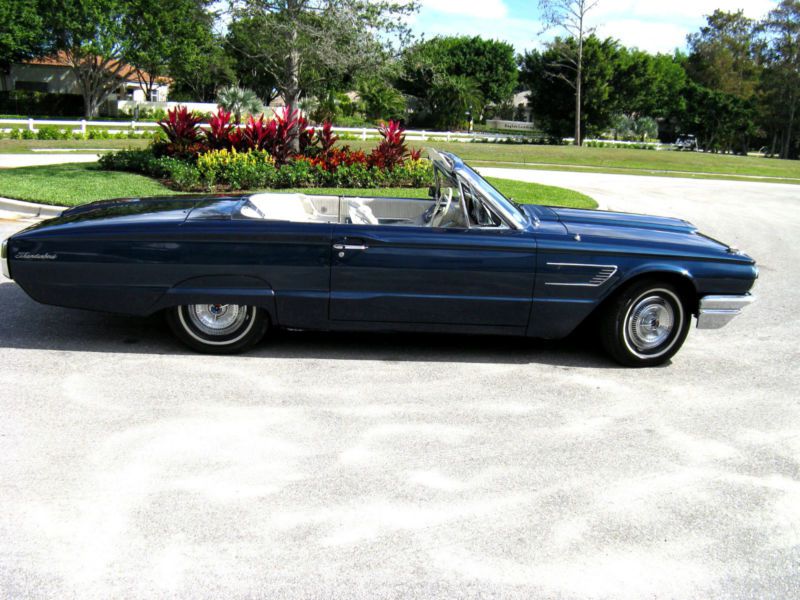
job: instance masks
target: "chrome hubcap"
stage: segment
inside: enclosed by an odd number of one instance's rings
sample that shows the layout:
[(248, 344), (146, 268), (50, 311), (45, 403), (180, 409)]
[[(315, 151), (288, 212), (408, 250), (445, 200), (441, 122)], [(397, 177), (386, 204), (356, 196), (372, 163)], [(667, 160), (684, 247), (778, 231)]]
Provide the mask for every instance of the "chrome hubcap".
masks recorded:
[(238, 330), (247, 318), (247, 311), (245, 306), (225, 304), (190, 305), (187, 311), (191, 323), (204, 333), (213, 336), (226, 336)]
[(668, 340), (673, 330), (675, 323), (675, 317), (672, 305), (660, 296), (650, 296), (641, 300), (632, 308), (627, 325), (628, 337), (636, 348), (643, 351), (651, 350), (660, 346)]

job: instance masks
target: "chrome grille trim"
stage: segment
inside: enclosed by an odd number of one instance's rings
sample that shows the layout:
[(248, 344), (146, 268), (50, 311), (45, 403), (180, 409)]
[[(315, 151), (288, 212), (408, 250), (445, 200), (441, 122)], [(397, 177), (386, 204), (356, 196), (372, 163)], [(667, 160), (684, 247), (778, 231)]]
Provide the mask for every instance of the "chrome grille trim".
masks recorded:
[(584, 264), (586, 263), (554, 263), (548, 262), (547, 266), (560, 267), (595, 268), (599, 270), (591, 277), (588, 282), (580, 283), (545, 282), (545, 285), (550, 286), (581, 287), (599, 287), (607, 282), (618, 272), (618, 265)]

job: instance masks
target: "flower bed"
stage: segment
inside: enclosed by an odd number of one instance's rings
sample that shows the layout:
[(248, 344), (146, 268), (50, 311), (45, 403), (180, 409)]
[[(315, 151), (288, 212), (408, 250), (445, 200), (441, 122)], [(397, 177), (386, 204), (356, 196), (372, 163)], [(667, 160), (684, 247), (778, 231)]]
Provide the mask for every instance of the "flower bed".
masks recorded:
[(165, 136), (145, 150), (126, 150), (101, 157), (100, 164), (103, 169), (136, 172), (163, 180), (172, 188), (183, 191), (207, 190), (214, 191), (250, 190), (260, 188), (337, 187), (371, 188), (380, 187), (420, 187), (428, 184), (433, 176), (430, 162), (421, 159), (419, 150), (409, 150), (405, 142), (404, 130), (398, 122), (391, 121), (378, 129), (383, 139), (371, 153), (351, 150), (347, 145), (336, 147), (338, 139), (327, 122), (317, 129), (310, 127), (298, 111), (288, 108), (270, 120), (251, 116), (243, 126), (233, 123), (230, 113), (220, 108), (209, 120), (207, 128), (201, 128), (202, 118), (181, 107), (170, 111), (165, 119), (159, 122)]

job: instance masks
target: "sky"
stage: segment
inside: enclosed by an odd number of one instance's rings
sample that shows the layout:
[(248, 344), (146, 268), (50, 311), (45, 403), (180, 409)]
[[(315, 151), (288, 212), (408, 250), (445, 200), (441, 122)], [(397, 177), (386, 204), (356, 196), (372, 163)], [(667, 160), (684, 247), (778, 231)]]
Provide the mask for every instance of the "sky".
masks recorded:
[[(777, 4), (777, 0), (599, 0), (599, 4), (589, 15), (590, 25), (596, 27), (598, 36), (618, 38), (624, 45), (649, 51), (671, 53), (677, 48), (685, 49), (687, 34), (697, 31), (705, 22), (704, 16), (718, 8), (727, 11), (743, 10), (747, 16), (759, 19)], [(543, 27), (539, 17), (538, 0), (421, 0), (422, 9), (412, 19), (412, 30), (429, 38), (438, 35), (479, 35), (488, 39), (498, 39), (510, 42), (518, 52), (539, 46), (556, 34), (557, 29), (542, 33)]]

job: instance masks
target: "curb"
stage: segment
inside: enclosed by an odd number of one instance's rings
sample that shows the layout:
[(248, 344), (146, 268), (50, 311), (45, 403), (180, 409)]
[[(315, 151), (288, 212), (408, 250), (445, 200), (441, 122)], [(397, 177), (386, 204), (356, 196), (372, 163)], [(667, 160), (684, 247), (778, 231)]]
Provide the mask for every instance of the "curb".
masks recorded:
[(26, 217), (34, 217), (49, 218), (59, 216), (67, 207), (40, 204), (11, 199), (0, 197), (0, 210), (6, 211), (23, 215)]

